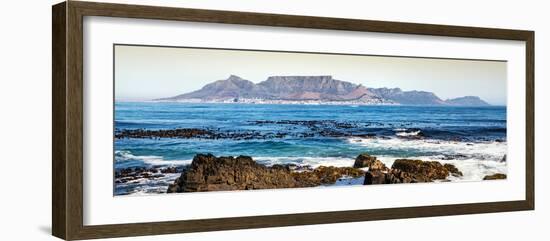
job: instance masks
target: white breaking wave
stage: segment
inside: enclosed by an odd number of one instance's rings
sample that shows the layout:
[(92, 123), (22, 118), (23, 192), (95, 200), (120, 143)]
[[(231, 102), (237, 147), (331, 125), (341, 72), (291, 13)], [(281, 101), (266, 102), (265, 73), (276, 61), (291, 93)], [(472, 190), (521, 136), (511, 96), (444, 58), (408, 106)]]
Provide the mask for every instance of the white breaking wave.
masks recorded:
[(140, 161), (147, 164), (154, 165), (186, 165), (191, 164), (192, 160), (193, 159), (185, 160), (165, 160), (162, 156), (146, 155), (147, 156), (134, 155), (129, 151), (115, 151), (115, 161), (118, 162), (136, 161)]
[(461, 156), (464, 158), (452, 158), (455, 159), (467, 159), (472, 158), (482, 160), (501, 161), (504, 156), (507, 152), (507, 142), (475, 142), (446, 141), (425, 139), (411, 139), (413, 140), (394, 138), (349, 138), (348, 141), (353, 144), (360, 145), (372, 149), (384, 151), (414, 152), (419, 152), (442, 153), (437, 159), (445, 159), (443, 155), (452, 156)]
[[(484, 176), (499, 173), (507, 173), (507, 165), (503, 158), (507, 152), (507, 142), (478, 142), (474, 143), (454, 141), (441, 141), (437, 140), (415, 139), (411, 140), (398, 138), (348, 138), (349, 142), (378, 152), (413, 153), (434, 153), (423, 155), (376, 155), (386, 166), (391, 167), (394, 161), (401, 158), (413, 159), (417, 159), (425, 161), (437, 161), (441, 163), (447, 163), (455, 165), (463, 174), (462, 178), (450, 176), (448, 180), (455, 181), (477, 181), (482, 180)], [(277, 164), (294, 164), (300, 166), (304, 166), (308, 165), (314, 168), (321, 166), (350, 167), (354, 164), (355, 158), (349, 157), (270, 157), (254, 156), (253, 159), (257, 162), (269, 166)], [(144, 163), (152, 165), (186, 165), (191, 164), (192, 159), (186, 160), (166, 160), (161, 156), (156, 156), (150, 155), (144, 156), (134, 155), (128, 151), (115, 151), (116, 162), (135, 161), (141, 161)]]
[(410, 132), (403, 131), (399, 132), (398, 132), (394, 135), (403, 137), (412, 136), (416, 136), (421, 133), (419, 132), (421, 131), (414, 131)]
[[(123, 193), (126, 195), (146, 195), (162, 193), (166, 193), (168, 185), (174, 183), (174, 180), (178, 178), (182, 174), (178, 173), (166, 173), (161, 177), (153, 179), (145, 178), (138, 179), (131, 182), (125, 183), (117, 183), (116, 185), (118, 189), (123, 189), (128, 188), (131, 190), (127, 193)], [(124, 195), (122, 194), (118, 194), (119, 195)]]
[(321, 166), (349, 167), (353, 166), (355, 160), (351, 158), (339, 157), (252, 157), (257, 162), (269, 166), (277, 164), (295, 164), (301, 166), (309, 165), (314, 168)]
[[(450, 176), (447, 178), (451, 181), (478, 181), (482, 180), (485, 176), (490, 175), (497, 173), (507, 173), (507, 166), (506, 162), (493, 161), (487, 160), (474, 159), (456, 160), (445, 160), (441, 159), (436, 156), (415, 156), (411, 157), (407, 157), (407, 159), (416, 159), (426, 161), (437, 161), (443, 164), (453, 164), (456, 168), (463, 173), (463, 176), (459, 177)], [(387, 166), (390, 167), (398, 157), (392, 156), (377, 156), (377, 158)]]
[(507, 173), (507, 165), (503, 158), (507, 152), (507, 142), (485, 142), (475, 143), (452, 141), (424, 140), (407, 140), (395, 138), (386, 139), (376, 138), (367, 139), (357, 138), (350, 138), (348, 142), (373, 149), (386, 151), (397, 150), (400, 152), (414, 152), (439, 153), (434, 155), (400, 156), (382, 155), (376, 157), (387, 166), (390, 167), (396, 159), (402, 158), (411, 159), (417, 159), (425, 161), (437, 161), (444, 164), (447, 163), (455, 165), (463, 174), (462, 178), (450, 176), (448, 180), (455, 181), (478, 181), (483, 179), (487, 175), (491, 175), (497, 173)]
[(407, 131), (407, 129), (403, 128), (397, 128), (395, 129), (392, 130), (398, 132), (404, 131)]

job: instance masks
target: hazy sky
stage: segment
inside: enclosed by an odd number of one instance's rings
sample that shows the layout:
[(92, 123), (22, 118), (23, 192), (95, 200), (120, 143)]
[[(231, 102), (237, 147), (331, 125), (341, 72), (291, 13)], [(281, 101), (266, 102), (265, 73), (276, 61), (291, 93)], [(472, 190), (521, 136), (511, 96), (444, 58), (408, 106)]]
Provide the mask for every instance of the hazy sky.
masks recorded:
[(431, 91), (443, 99), (472, 95), (478, 96), (492, 104), (499, 105), (506, 105), (506, 62), (393, 57), (363, 56), (273, 52), (161, 47), (127, 46), (116, 45), (115, 50), (115, 99), (120, 100), (142, 100), (174, 96), (199, 89), (206, 84), (218, 80), (227, 78), (232, 74), (257, 83), (276, 75), (331, 75), (336, 79), (361, 84), (367, 87), (398, 87), (404, 90), (418, 90)]

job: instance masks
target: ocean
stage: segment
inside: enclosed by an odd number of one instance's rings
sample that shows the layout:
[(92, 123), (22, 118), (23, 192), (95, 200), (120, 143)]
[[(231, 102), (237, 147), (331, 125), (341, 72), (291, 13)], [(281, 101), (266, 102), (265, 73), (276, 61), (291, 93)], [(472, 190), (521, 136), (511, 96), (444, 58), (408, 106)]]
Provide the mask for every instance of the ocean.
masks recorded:
[[(451, 181), (479, 181), (486, 175), (497, 173), (506, 173), (506, 106), (474, 107), (426, 106), (310, 105), (292, 105), (199, 103), (135, 102), (115, 102), (115, 134), (125, 130), (203, 129), (224, 134), (217, 138), (115, 138), (114, 171), (132, 167), (180, 166), (190, 164), (194, 155), (198, 153), (209, 153), (219, 156), (249, 155), (256, 161), (266, 165), (294, 163), (298, 165), (321, 166), (352, 166), (355, 158), (363, 152), (376, 156), (388, 166), (397, 158), (432, 160), (453, 164), (463, 172), (463, 177), (450, 177)], [(169, 173), (160, 178), (115, 184), (115, 195), (134, 194), (163, 193), (179, 174)], [(355, 181), (348, 184), (361, 184)]]

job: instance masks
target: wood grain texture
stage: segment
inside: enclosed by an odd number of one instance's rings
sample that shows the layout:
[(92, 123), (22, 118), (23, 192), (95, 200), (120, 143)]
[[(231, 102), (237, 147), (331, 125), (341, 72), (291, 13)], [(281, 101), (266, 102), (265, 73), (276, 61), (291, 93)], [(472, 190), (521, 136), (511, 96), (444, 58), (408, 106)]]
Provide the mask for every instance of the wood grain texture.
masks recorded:
[[(534, 32), (530, 31), (487, 28), (392, 22), (301, 16), (174, 8), (87, 2), (70, 1), (53, 6), (52, 77), (53, 92), (52, 177), (52, 229), (55, 236), (68, 240), (191, 232), (301, 225), (435, 216), (529, 210), (534, 209)], [(83, 16), (99, 16), (220, 23), (339, 30), (442, 36), (526, 41), (526, 108), (526, 191), (525, 200), (467, 204), (414, 207), (293, 214), (162, 222), (89, 226), (83, 226), (83, 56)]]
[(505, 202), (433, 206), (364, 210), (341, 211), (335, 212), (326, 212), (280, 215), (276, 215), (245, 217), (210, 219), (186, 221), (179, 221), (125, 224), (90, 226), (85, 226), (79, 237), (83, 239), (149, 235), (184, 233), (226, 230), (260, 228), (335, 223), (380, 220), (425, 217), (470, 214), (528, 210), (529, 206), (523, 201)]
[(535, 82), (534, 78), (535, 68), (535, 33), (530, 31), (525, 41), (526, 41), (526, 118), (526, 160), (525, 158), (526, 166), (526, 200), (529, 204), (530, 208), (534, 210), (535, 206), (535, 163), (534, 159), (535, 151)]
[(67, 116), (67, 131), (66, 135), (67, 145), (66, 156), (67, 160), (66, 164), (67, 172), (67, 194), (69, 197), (67, 200), (67, 231), (68, 239), (78, 238), (80, 233), (83, 228), (83, 106), (83, 16), (78, 6), (69, 1), (67, 8), (67, 90), (66, 94), (67, 102), (66, 108)]
[(66, 3), (60, 3), (52, 7), (52, 234), (61, 238), (66, 238), (66, 200), (67, 196), (66, 187), (66, 165), (65, 152), (66, 144), (65, 140), (66, 128), (66, 101), (65, 97), (66, 89), (66, 73), (65, 69), (66, 63), (66, 23), (65, 19)]

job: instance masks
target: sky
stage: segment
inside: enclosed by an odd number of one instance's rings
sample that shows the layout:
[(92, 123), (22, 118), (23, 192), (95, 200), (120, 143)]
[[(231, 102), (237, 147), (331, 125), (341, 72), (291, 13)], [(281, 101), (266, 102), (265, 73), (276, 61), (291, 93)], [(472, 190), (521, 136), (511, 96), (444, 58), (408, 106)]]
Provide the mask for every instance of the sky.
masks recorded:
[(442, 99), (473, 95), (479, 97), (493, 105), (506, 105), (506, 62), (500, 61), (461, 60), (445, 59), (347, 55), (335, 54), (295, 53), (215, 49), (137, 46), (115, 45), (115, 100), (147, 100), (166, 97), (170, 97), (200, 89), (206, 84), (235, 75), (256, 83), (266, 80), (269, 76), (302, 75), (330, 75), (336, 79), (375, 88), (384, 87), (392, 88), (397, 87), (403, 90), (420, 90), (433, 92)]

